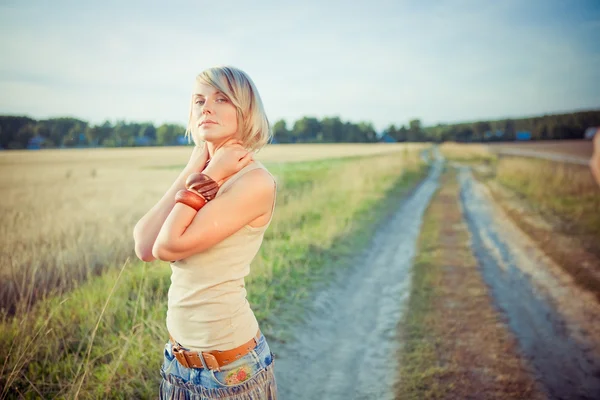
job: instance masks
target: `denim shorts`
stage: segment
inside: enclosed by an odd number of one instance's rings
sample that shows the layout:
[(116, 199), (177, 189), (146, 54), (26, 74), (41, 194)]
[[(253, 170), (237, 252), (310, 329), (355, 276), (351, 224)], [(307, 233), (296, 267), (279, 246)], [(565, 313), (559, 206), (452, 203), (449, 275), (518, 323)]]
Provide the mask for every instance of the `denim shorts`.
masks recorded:
[(187, 368), (180, 364), (172, 353), (172, 344), (167, 342), (164, 349), (164, 357), (161, 369), (162, 381), (160, 385), (160, 399), (217, 399), (240, 400), (273, 400), (277, 398), (277, 390), (274, 372), (274, 358), (265, 337), (261, 333), (256, 347), (243, 357), (227, 365), (221, 367), (219, 371), (202, 368)]

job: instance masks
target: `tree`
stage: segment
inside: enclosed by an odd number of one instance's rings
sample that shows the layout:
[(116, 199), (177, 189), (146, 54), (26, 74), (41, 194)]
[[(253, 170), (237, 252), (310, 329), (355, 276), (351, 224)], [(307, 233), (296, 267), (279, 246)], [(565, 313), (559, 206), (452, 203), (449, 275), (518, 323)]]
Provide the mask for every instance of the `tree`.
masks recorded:
[(515, 140), (516, 138), (516, 132), (515, 125), (514, 121), (510, 119), (506, 119), (504, 123), (504, 139), (507, 140)]
[(358, 132), (359, 134), (356, 141), (359, 142), (377, 142), (377, 135), (375, 130), (373, 126), (370, 122), (360, 122), (358, 125)]
[(287, 128), (287, 126), (285, 120), (281, 119), (276, 122), (273, 127), (273, 136), (276, 141), (282, 143), (290, 143), (291, 141), (291, 137), (290, 133)]
[(406, 126), (402, 125), (397, 131), (397, 135), (396, 140), (399, 142), (406, 142), (408, 139), (408, 129)]
[(15, 136), (13, 140), (9, 144), (8, 148), (18, 149), (22, 149), (26, 148), (29, 142), (35, 135), (35, 123), (27, 123), (21, 127)]
[(312, 117), (303, 117), (303, 118), (295, 122), (292, 131), (292, 136), (295, 142), (315, 142), (318, 136), (321, 132), (321, 124), (316, 118)]
[(171, 145), (178, 144), (177, 141), (179, 137), (185, 135), (185, 128), (179, 125), (173, 124), (163, 124), (156, 130), (157, 142), (158, 145)]
[(422, 141), (423, 139), (422, 135), (421, 122), (419, 119), (414, 119), (409, 122), (409, 126), (407, 136), (407, 141), (413, 142), (416, 141)]
[(321, 122), (322, 141), (329, 143), (336, 142), (340, 142), (344, 140), (344, 125), (339, 117), (325, 117)]
[(152, 123), (145, 123), (140, 126), (140, 130), (139, 131), (138, 136), (142, 137), (146, 137), (153, 140), (156, 140), (156, 129)]
[(486, 132), (490, 131), (491, 129), (489, 122), (485, 121), (480, 121), (473, 124), (473, 136), (472, 140), (478, 141), (482, 141), (486, 139), (484, 136)]

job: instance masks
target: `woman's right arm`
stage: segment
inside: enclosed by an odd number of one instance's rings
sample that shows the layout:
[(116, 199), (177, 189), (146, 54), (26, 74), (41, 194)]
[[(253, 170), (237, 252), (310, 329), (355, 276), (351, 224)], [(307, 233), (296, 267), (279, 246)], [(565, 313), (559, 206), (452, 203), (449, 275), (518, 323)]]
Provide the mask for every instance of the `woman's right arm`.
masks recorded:
[(172, 210), (175, 204), (175, 196), (178, 191), (185, 188), (185, 182), (189, 175), (195, 172), (201, 171), (208, 158), (205, 147), (201, 148), (195, 147), (188, 163), (171, 186), (163, 196), (138, 222), (135, 226), (133, 231), (133, 235), (135, 243), (135, 252), (139, 259), (146, 262), (152, 261), (156, 259), (152, 253), (153, 247), (162, 226)]

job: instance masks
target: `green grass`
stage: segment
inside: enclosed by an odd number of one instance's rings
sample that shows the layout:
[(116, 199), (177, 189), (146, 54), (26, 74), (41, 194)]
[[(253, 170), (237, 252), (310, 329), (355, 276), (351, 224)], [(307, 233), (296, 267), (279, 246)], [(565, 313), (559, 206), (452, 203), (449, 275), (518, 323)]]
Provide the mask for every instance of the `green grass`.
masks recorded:
[[(0, 381), (4, 389), (0, 397), (117, 398), (155, 398), (158, 386), (162, 348), (168, 336), (165, 326), (166, 302), (170, 271), (167, 263), (159, 262), (145, 264), (137, 261), (126, 263), (84, 283), (71, 292), (38, 302), (29, 314), (6, 319), (0, 326)], [(261, 249), (252, 266), (252, 273), (246, 280), (250, 301), (264, 332), (271, 338), (288, 341), (290, 335), (287, 326), (302, 317), (306, 298), (316, 285), (327, 280), (331, 272), (348, 264), (350, 257), (369, 243), (372, 232), (403, 195), (422, 179), (426, 171), (416, 152), (339, 160), (275, 165), (268, 166), (280, 182), (276, 212)]]
[[(419, 399), (440, 398), (445, 389), (440, 385), (441, 379), (447, 371), (444, 367), (439, 365), (436, 344), (438, 338), (432, 330), (436, 323), (430, 319), (437, 317), (434, 307), (434, 303), (442, 273), (439, 258), (439, 236), (441, 220), (441, 216), (433, 213), (432, 209), (434, 202), (432, 201), (425, 212), (418, 243), (418, 251), (414, 261), (411, 291), (403, 321), (399, 325), (399, 331), (402, 338), (403, 346), (401, 350), (400, 379), (396, 394), (403, 399)], [(438, 195), (440, 188), (434, 197)]]

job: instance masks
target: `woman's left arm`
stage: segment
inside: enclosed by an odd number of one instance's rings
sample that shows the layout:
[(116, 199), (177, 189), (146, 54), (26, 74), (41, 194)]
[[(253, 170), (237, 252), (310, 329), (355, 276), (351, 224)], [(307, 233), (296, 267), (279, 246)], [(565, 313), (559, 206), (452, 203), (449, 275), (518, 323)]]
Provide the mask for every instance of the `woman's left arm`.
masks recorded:
[(184, 204), (177, 203), (167, 218), (160, 231), (154, 245), (152, 253), (157, 258), (164, 261), (178, 260), (206, 250), (230, 236), (257, 218), (271, 212), (275, 194), (275, 184), (270, 174), (260, 168), (247, 173), (232, 185), (230, 189), (208, 203), (198, 211)]

